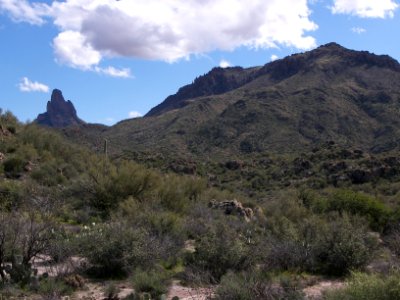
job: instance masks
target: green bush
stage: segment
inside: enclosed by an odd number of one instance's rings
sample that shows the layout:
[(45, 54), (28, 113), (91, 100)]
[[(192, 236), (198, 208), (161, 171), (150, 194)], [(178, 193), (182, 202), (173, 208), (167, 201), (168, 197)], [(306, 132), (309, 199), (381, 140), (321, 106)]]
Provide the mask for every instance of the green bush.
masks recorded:
[(391, 210), (382, 203), (375, 198), (364, 194), (351, 191), (347, 190), (343, 190), (334, 193), (328, 200), (328, 210), (333, 211), (337, 211), (341, 213), (345, 212), (349, 213), (353, 215), (359, 215), (367, 218), (369, 222), (372, 229), (377, 230), (382, 230), (386, 226), (390, 219)]
[(36, 169), (31, 173), (31, 177), (35, 180), (42, 185), (49, 186), (56, 186), (57, 184), (61, 184), (65, 181), (65, 177), (61, 174), (59, 168), (58, 170), (56, 162), (47, 162), (40, 165), (40, 168)]
[(343, 275), (352, 270), (364, 267), (374, 256), (377, 245), (377, 241), (375, 237), (370, 235), (361, 223), (352, 223), (350, 218), (346, 216), (339, 218), (334, 215), (321, 232), (316, 242), (315, 249), (317, 260), (317, 270), (323, 274), (334, 275)]
[(146, 293), (151, 295), (152, 299), (159, 299), (162, 295), (167, 293), (168, 289), (169, 281), (169, 276), (165, 271), (161, 270), (155, 270), (155, 269), (144, 271), (140, 269), (136, 269), (133, 274), (132, 278), (133, 286), (136, 292), (141, 294), (142, 293)]
[(187, 262), (190, 268), (193, 268), (201, 272), (209, 272), (210, 276), (211, 276), (210, 281), (214, 281), (218, 282), (225, 273), (230, 270), (241, 270), (245, 268), (247, 263), (246, 258), (247, 250), (245, 245), (238, 233), (231, 228), (229, 228), (227, 224), (219, 223), (214, 226), (196, 242), (195, 248), (196, 248), (195, 252), (188, 255)]
[(365, 227), (362, 223), (347, 216), (340, 216), (335, 214), (326, 219), (315, 216), (311, 216), (298, 224), (294, 224), (286, 219), (287, 226), (278, 225), (282, 227), (264, 242), (267, 254), (265, 263), (267, 268), (272, 269), (281, 270), (306, 271), (316, 273), (339, 276), (345, 274), (354, 269), (360, 268), (366, 265), (372, 258), (377, 245), (376, 239), (369, 235)]
[(69, 294), (72, 292), (72, 288), (66, 284), (61, 280), (53, 278), (45, 278), (39, 282), (38, 291), (42, 298), (40, 299), (46, 300), (61, 299), (61, 296)]
[(162, 237), (151, 236), (146, 229), (140, 227), (136, 228), (124, 222), (113, 222), (102, 225), (97, 225), (83, 230), (78, 239), (84, 256), (87, 258), (91, 266), (88, 270), (89, 274), (95, 277), (105, 278), (122, 277), (127, 276), (135, 268), (141, 267), (144, 268), (150, 268), (165, 257), (171, 257), (176, 255), (171, 249), (170, 244), (164, 242)]
[(400, 274), (396, 273), (387, 276), (383, 276), (375, 274), (370, 274), (356, 273), (352, 275), (345, 288), (334, 291), (327, 292), (323, 300), (390, 300), (400, 299)]
[(13, 178), (19, 178), (24, 171), (24, 168), (27, 162), (24, 160), (18, 157), (12, 157), (3, 162), (3, 167), (4, 171), (8, 177)]
[(341, 190), (335, 191), (325, 198), (309, 190), (302, 190), (299, 194), (299, 198), (303, 205), (316, 213), (326, 213), (332, 211), (336, 211), (340, 213), (347, 213), (352, 215), (356, 215), (364, 217), (368, 220), (370, 227), (374, 230), (382, 231), (388, 224), (393, 214), (392, 210), (387, 207), (377, 199), (365, 194), (348, 190)]
[(17, 181), (3, 181), (1, 182), (0, 183), (0, 210), (4, 209), (9, 210), (18, 207), (21, 202), (23, 198), (23, 187), (21, 183)]
[(294, 300), (300, 300), (304, 298), (303, 294), (298, 283), (290, 278), (283, 278), (274, 280), (267, 275), (264, 275), (258, 271), (254, 271), (250, 272), (237, 274), (233, 273), (228, 273), (222, 277), (221, 282), (216, 291), (216, 300), (249, 300), (258, 299), (273, 300), (277, 299)]

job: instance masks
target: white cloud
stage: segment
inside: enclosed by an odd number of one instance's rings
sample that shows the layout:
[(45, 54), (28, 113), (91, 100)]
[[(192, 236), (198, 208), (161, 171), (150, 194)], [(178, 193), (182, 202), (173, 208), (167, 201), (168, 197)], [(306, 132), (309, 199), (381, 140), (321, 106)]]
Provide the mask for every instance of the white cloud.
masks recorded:
[(231, 63), (228, 61), (223, 59), (223, 60), (220, 61), (219, 66), (222, 68), (226, 68), (231, 67)]
[[(59, 35), (53, 41), (54, 50), (58, 61), (74, 67), (88, 70), (98, 66), (102, 59), (117, 56), (172, 62), (181, 59), (186, 59), (193, 55), (203, 54), (215, 50), (230, 51), (242, 46), (253, 48), (267, 48), (285, 46), (308, 50), (316, 45), (316, 40), (308, 33), (317, 29), (317, 25), (310, 20), (310, 12), (307, 0), (199, 0), (125, 0), (121, 1), (109, 0), (66, 0), (64, 1), (53, 1), (51, 5), (41, 4), (47, 13), (38, 12), (36, 24), (45, 17), (51, 18), (60, 31)], [(4, 5), (5, 2), (15, 5), (21, 1), (36, 13), (38, 7), (24, 0), (0, 0), (0, 7), (8, 12), (15, 18), (23, 15), (21, 11)]]
[(334, 4), (331, 9), (334, 14), (349, 14), (358, 16), (364, 18), (379, 18), (394, 17), (394, 11), (398, 8), (398, 4), (392, 0), (334, 0)]
[(30, 3), (26, 0), (0, 0), (0, 12), (2, 11), (8, 13), (14, 21), (19, 22), (27, 22), (33, 25), (41, 25), (45, 22), (44, 17), (50, 15), (50, 6), (44, 3)]
[(101, 59), (101, 53), (94, 49), (86, 40), (85, 36), (79, 32), (73, 31), (64, 31), (59, 34), (53, 41), (53, 46), (58, 62), (67, 64), (73, 67), (78, 68), (85, 70), (91, 69), (94, 65), (98, 65)]
[(361, 34), (366, 32), (366, 29), (364, 28), (358, 27), (355, 27), (351, 28), (351, 30), (352, 32), (357, 34)]
[(129, 68), (126, 68), (118, 69), (114, 67), (110, 66), (106, 68), (96, 67), (94, 69), (97, 73), (104, 74), (108, 76), (122, 78), (132, 78), (131, 71)]
[(48, 93), (49, 91), (49, 87), (43, 83), (35, 82), (32, 81), (26, 77), (23, 77), (18, 85), (19, 89), (23, 92), (39, 92)]
[(135, 111), (131, 111), (131, 113), (130, 111), (128, 115), (129, 117), (130, 118), (136, 118), (144, 116), (139, 112)]
[(274, 61), (280, 58), (276, 55), (274, 54), (272, 56), (271, 54), (270, 60), (272, 61)]

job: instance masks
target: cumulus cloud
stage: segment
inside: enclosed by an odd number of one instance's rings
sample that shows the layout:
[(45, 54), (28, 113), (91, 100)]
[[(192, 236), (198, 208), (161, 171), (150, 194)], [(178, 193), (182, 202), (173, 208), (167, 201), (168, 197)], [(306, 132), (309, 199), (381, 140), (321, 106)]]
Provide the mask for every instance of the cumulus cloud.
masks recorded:
[(136, 118), (144, 116), (139, 112), (135, 111), (130, 111), (128, 115), (130, 119), (131, 118)]
[(58, 62), (67, 64), (73, 67), (80, 68), (85, 70), (89, 70), (93, 65), (98, 65), (101, 59), (101, 53), (97, 51), (87, 42), (85, 37), (80, 32), (72, 31), (68, 30), (60, 33), (53, 41), (53, 46)]
[(276, 55), (274, 54), (272, 56), (271, 54), (270, 60), (272, 61), (274, 61), (280, 58)]
[(228, 61), (223, 59), (223, 60), (220, 61), (219, 66), (222, 68), (227, 68), (231, 66), (231, 63)]
[(358, 16), (364, 18), (380, 18), (393, 17), (395, 11), (398, 7), (398, 5), (395, 1), (391, 0), (334, 0), (334, 4), (331, 9), (334, 14), (349, 14)]
[[(307, 0), (198, 0), (120, 0), (75, 0), (55, 1), (48, 5), (43, 2), (30, 4), (25, 0), (0, 0), (0, 7), (16, 18), (23, 15), (20, 9), (13, 9), (20, 2), (35, 12), (42, 7), (36, 15), (38, 25), (44, 17), (51, 18), (60, 32), (53, 42), (54, 51), (58, 61), (76, 68), (93, 69), (105, 58), (118, 56), (171, 62), (216, 50), (229, 51), (244, 46), (251, 48), (267, 48), (285, 46), (301, 49), (310, 49), (316, 45), (316, 40), (308, 34), (317, 29), (317, 25), (310, 19), (310, 12)], [(14, 4), (7, 6), (3, 3)]]
[(31, 81), (29, 78), (25, 77), (23, 77), (18, 85), (20, 91), (25, 92), (39, 92), (48, 93), (49, 91), (49, 87), (46, 85), (42, 83), (36, 82)]
[(361, 27), (353, 27), (351, 30), (352, 32), (357, 34), (361, 34), (366, 32), (366, 29)]

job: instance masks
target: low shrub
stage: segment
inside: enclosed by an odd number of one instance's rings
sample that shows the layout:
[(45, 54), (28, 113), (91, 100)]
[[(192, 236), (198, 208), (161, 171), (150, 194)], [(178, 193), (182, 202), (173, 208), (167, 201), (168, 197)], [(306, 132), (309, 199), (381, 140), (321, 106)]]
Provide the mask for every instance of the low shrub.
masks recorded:
[(24, 171), (24, 168), (26, 164), (26, 161), (21, 158), (17, 157), (13, 157), (8, 159), (3, 163), (3, 167), (4, 171), (8, 177), (13, 178), (19, 178)]
[(108, 224), (98, 225), (85, 229), (80, 235), (79, 238), (83, 256), (87, 257), (90, 264), (88, 271), (89, 275), (96, 277), (103, 278), (124, 277), (130, 274), (131, 270), (138, 268), (150, 268), (163, 259), (176, 255), (175, 248), (161, 237), (151, 235), (148, 231), (143, 228), (138, 227), (136, 228), (124, 222), (112, 222)]
[(374, 230), (383, 230), (389, 221), (390, 220), (391, 210), (378, 200), (368, 195), (347, 190), (343, 190), (335, 193), (329, 198), (328, 205), (328, 211), (337, 211), (341, 213), (346, 212), (353, 215), (359, 215), (365, 217), (370, 222), (370, 227)]
[(258, 299), (273, 300), (277, 299), (294, 300), (300, 300), (304, 298), (304, 296), (298, 283), (294, 280), (290, 278), (284, 278), (280, 279), (278, 278), (274, 280), (269, 276), (263, 274), (258, 271), (252, 271), (254, 272), (238, 273), (240, 274), (228, 273), (222, 277), (221, 282), (216, 291), (216, 300), (249, 300)]
[(400, 274), (394, 273), (388, 276), (384, 276), (373, 274), (354, 273), (347, 283), (345, 288), (333, 291), (327, 292), (324, 297), (324, 300), (360, 300), (358, 299), (367, 300), (389, 300), (400, 299)]
[(211, 276), (210, 281), (219, 281), (222, 276), (229, 270), (243, 270), (246, 266), (247, 249), (239, 234), (231, 228), (228, 227), (226, 223), (218, 223), (197, 241), (195, 247), (196, 251), (188, 255), (187, 263), (190, 268), (198, 269), (201, 272), (209, 272), (210, 276)]
[(346, 215), (341, 216), (334, 214), (325, 219), (317, 216), (311, 216), (299, 224), (294, 224), (287, 220), (288, 225), (284, 226), (264, 242), (267, 253), (265, 263), (267, 269), (281, 270), (304, 271), (329, 275), (341, 276), (354, 269), (363, 268), (372, 258), (377, 245), (376, 238), (369, 235), (365, 227), (361, 222), (352, 219)]
[(164, 294), (166, 294), (168, 290), (169, 281), (169, 277), (166, 271), (160, 270), (155, 270), (155, 269), (144, 271), (140, 269), (136, 269), (133, 274), (132, 279), (133, 285), (136, 292), (140, 294), (145, 293), (151, 295), (151, 298), (158, 299)]
[(55, 278), (45, 278), (39, 282), (38, 291), (42, 298), (40, 299), (46, 300), (61, 299), (61, 296), (69, 294), (73, 291), (72, 287), (69, 286), (64, 282)]

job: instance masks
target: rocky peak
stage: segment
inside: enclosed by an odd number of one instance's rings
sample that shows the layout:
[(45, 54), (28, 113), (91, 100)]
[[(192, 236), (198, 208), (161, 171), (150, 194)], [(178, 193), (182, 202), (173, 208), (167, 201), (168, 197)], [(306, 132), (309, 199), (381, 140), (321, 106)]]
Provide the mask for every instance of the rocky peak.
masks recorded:
[(47, 102), (47, 110), (45, 113), (39, 114), (35, 122), (41, 125), (52, 127), (60, 128), (69, 126), (74, 125), (81, 125), (85, 123), (85, 122), (78, 118), (76, 111), (73, 104), (70, 100), (66, 101), (63, 96), (61, 91), (57, 89), (54, 89), (51, 96), (51, 100)]

